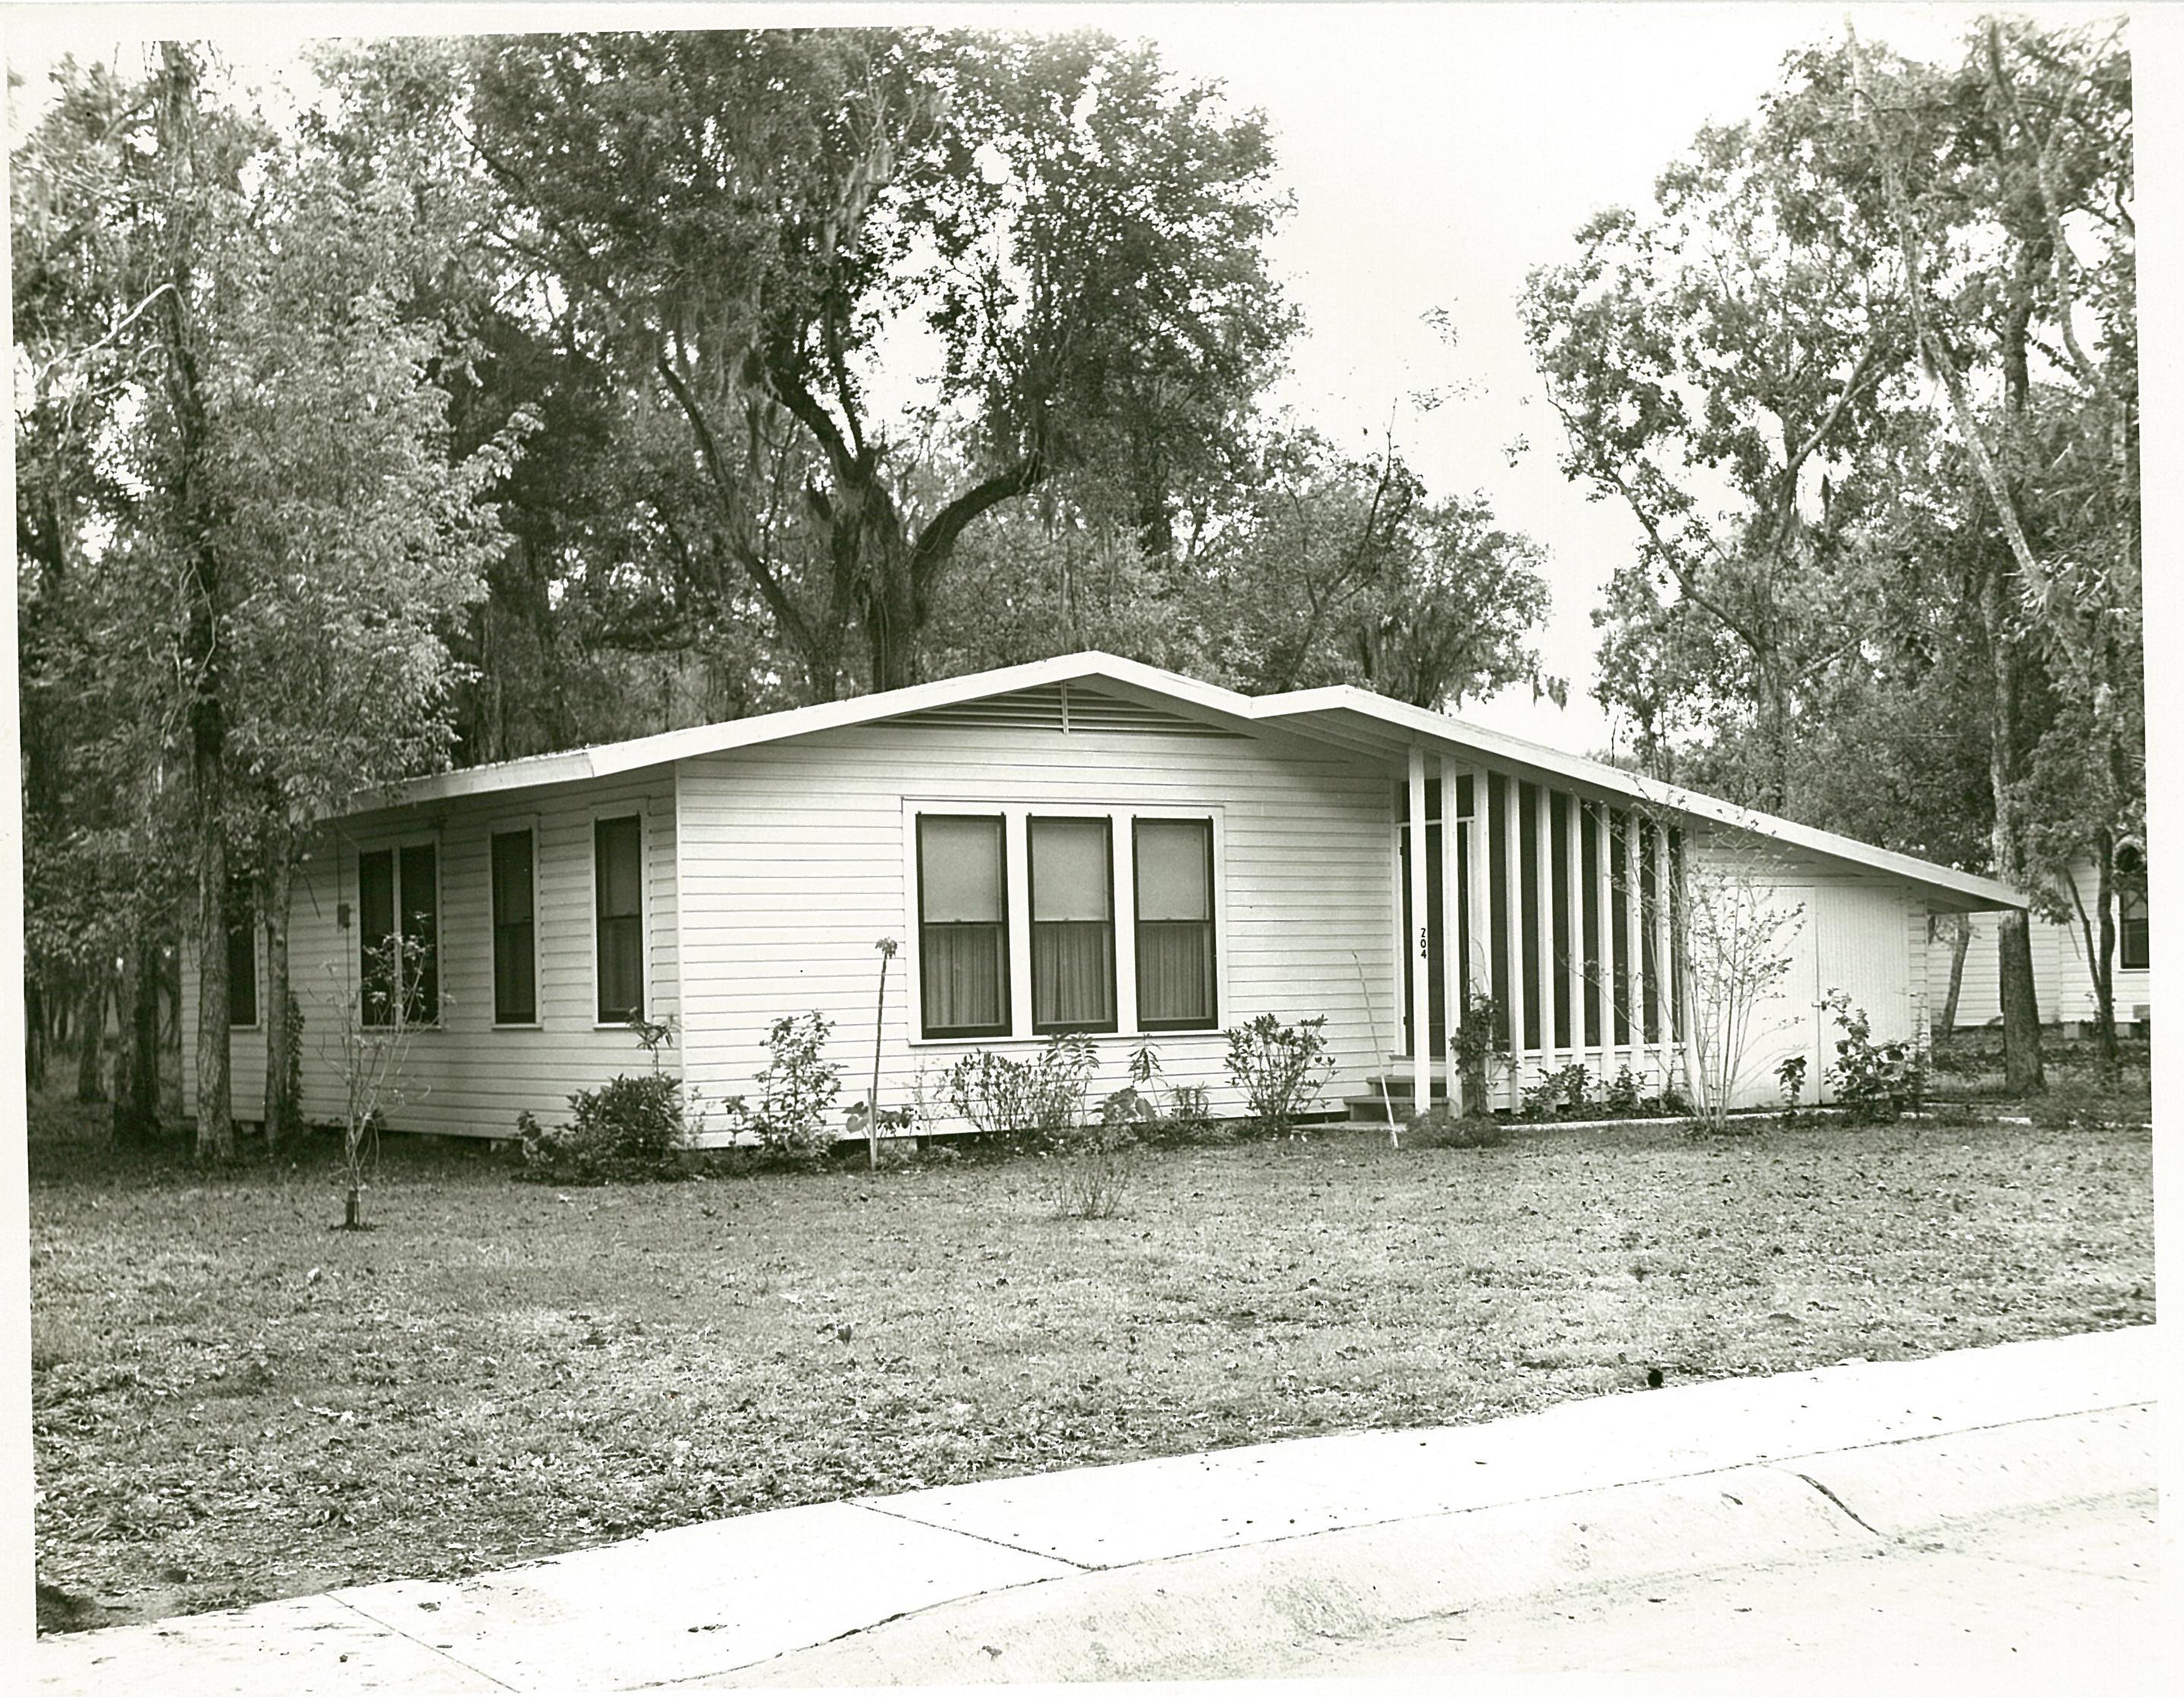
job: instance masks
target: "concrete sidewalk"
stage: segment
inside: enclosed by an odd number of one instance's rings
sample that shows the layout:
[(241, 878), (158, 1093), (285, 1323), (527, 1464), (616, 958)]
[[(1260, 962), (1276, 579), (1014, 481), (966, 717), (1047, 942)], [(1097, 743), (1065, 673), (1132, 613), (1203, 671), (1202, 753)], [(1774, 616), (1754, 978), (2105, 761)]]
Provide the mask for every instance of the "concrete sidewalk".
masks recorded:
[(2159, 1360), (2151, 1327), (1580, 1401), (1479, 1426), (1340, 1435), (777, 1511), (677, 1529), (451, 1583), (392, 1582), (238, 1611), (40, 1639), (35, 1666), (47, 1693), (455, 1693), (696, 1685), (1184, 1678), (1251, 1672), (1251, 1647), (1358, 1639), (1479, 1604), (1674, 1573), (1817, 1559), (1946, 1525), (2071, 1505), (2151, 1500)]

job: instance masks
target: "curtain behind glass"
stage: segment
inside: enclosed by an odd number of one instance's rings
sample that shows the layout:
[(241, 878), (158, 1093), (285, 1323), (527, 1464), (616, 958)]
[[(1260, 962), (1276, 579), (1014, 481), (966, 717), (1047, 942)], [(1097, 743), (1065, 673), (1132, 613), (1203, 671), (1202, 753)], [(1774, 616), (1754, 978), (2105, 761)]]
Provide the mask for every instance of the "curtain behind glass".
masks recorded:
[(1116, 1027), (1110, 828), (1106, 820), (1034, 820), (1028, 822), (1031, 875), (1033, 1006), (1034, 1031), (1068, 1027), (1112, 1029)]
[(1211, 821), (1139, 821), (1135, 832), (1136, 912), (1139, 1021), (1142, 1027), (1211, 1026), (1216, 1020), (1213, 917), (1211, 882)]

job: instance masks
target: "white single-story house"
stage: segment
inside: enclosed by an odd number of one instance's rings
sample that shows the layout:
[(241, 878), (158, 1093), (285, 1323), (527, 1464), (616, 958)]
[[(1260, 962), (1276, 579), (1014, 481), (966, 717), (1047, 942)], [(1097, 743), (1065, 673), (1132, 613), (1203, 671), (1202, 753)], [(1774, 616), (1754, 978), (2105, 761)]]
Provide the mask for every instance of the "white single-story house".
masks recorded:
[[(571, 1093), (652, 1065), (627, 1023), (634, 1014), (673, 1028), (657, 1060), (704, 1099), (750, 1093), (776, 1018), (814, 1010), (829, 1018), (845, 1106), (864, 1097), (873, 1064), (881, 938), (900, 940), (877, 1032), (883, 1105), (945, 1109), (940, 1076), (974, 1049), (1028, 1056), (1057, 1031), (1089, 1032), (1100, 1060), (1095, 1092), (1120, 1087), (1133, 1049), (1150, 1042), (1169, 1082), (1206, 1085), (1217, 1114), (1242, 1110), (1225, 1069), (1225, 1029), (1270, 1013), (1285, 1022), (1323, 1015), (1335, 1065), (1329, 1104), (1385, 1075), (1417, 1101), (1445, 1077), (1445, 1013), (1474, 989), (1496, 998), (1508, 1039), (1491, 1090), (1505, 1108), (1545, 1072), (1580, 1065), (1604, 1081), (1627, 1065), (1651, 1092), (1690, 1076), (1692, 1040), (1679, 904), (1685, 866), (1747, 866), (1784, 923), (1788, 971), (1754, 1017), (1739, 1100), (1777, 1101), (1776, 1062), (1801, 1053), (1818, 1087), (1838, 1035), (1815, 1004), (1837, 987), (1868, 1011), (1876, 1038), (1919, 1038), (1928, 1000), (1928, 915), (2018, 905), (2006, 887), (1343, 686), (1253, 698), (1103, 654), (1082, 654), (809, 708), (418, 778), (365, 798), (318, 828), (291, 910), (292, 982), (303, 1009), (304, 1110), (315, 1121), (340, 1117), (343, 1034), (390, 938), (411, 952), (418, 1018), (392, 1128), (508, 1138), (521, 1110), (557, 1123)], [(251, 1119), (264, 1073), (259, 932), (231, 948), (235, 1111)], [(1427, 853), (1410, 854), (1411, 821), (1424, 819)], [(182, 1001), (195, 1018), (194, 965)]]
[[(2092, 1021), (2097, 1013), (2092, 969), (2083, 929), (2077, 921), (2060, 922), (2035, 915), (2028, 921), (2036, 1002), (2042, 1022), (2074, 1025)], [(2120, 1026), (2149, 1024), (2152, 1017), (2149, 909), (2142, 861), (2132, 866), (2138, 888), (2111, 891), (2117, 948), (2112, 977), (2114, 1015)], [(1959, 1030), (1997, 1024), (2001, 1018), (1998, 915), (1972, 915), (1953, 1024)], [(1945, 1015), (1955, 943), (1953, 925), (1934, 925), (1927, 970), (1929, 1018), (1937, 1025)], [(2094, 910), (2099, 884), (2091, 860), (2070, 867), (2071, 880), (2089, 911)], [(2126, 847), (2118, 858), (2134, 856), (2137, 850)]]

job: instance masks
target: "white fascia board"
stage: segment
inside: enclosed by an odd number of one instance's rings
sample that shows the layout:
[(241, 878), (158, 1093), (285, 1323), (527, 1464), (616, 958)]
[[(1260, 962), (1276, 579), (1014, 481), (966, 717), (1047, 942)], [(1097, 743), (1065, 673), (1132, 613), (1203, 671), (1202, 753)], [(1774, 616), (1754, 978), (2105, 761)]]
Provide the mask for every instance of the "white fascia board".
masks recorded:
[(348, 797), (334, 816), (613, 776), (699, 756), (883, 720), (1052, 683), (1097, 677), (1245, 726), (1253, 721), (1251, 698), (1118, 657), (1091, 650), (894, 690), (588, 748), (433, 774)]
[[(1260, 721), (1295, 721), (1318, 714), (1355, 714), (1404, 732), (1525, 765), (1591, 787), (1733, 827), (1906, 879), (1980, 908), (2025, 908), (2027, 898), (2006, 884), (1662, 782), (1607, 765), (1345, 685), (1257, 698), (1251, 704)], [(1295, 728), (1308, 733), (1309, 725), (1296, 722)]]

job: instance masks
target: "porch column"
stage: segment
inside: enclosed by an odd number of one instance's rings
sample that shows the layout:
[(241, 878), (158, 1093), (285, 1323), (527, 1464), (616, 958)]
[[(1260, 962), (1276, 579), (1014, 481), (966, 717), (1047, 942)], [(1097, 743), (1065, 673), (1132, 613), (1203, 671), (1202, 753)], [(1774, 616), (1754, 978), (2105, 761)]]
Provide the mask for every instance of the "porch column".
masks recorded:
[(1524, 1008), (1527, 970), (1522, 938), (1521, 792), (1516, 779), (1505, 776), (1500, 785), (1503, 804), (1500, 811), (1504, 869), (1506, 1014), (1510, 1041), (1507, 1104), (1513, 1111), (1521, 1105), (1521, 1071), (1524, 1047)]
[(1445, 1021), (1444, 1071), (1451, 1112), (1468, 1111), (1474, 1104), (1461, 1102), (1454, 1035), (1463, 1016), (1465, 961), (1459, 933), (1464, 896), (1459, 875), (1460, 849), (1466, 827), (1457, 811), (1459, 770), (1454, 759), (1444, 752), (1438, 759), (1441, 802), (1441, 904), (1443, 917), (1443, 971)]
[(1642, 1082), (1646, 1079), (1651, 1062), (1644, 1019), (1645, 983), (1642, 943), (1644, 923), (1640, 843), (1645, 829), (1642, 816), (1635, 808), (1626, 810), (1623, 861), (1618, 871), (1626, 890), (1625, 942), (1628, 958), (1628, 1014), (1634, 1071)]
[(1611, 1056), (1616, 1052), (1615, 1019), (1618, 1004), (1613, 968), (1614, 947), (1613, 898), (1614, 876), (1609, 805), (1604, 801), (1590, 806), (1586, 826), (1595, 845), (1592, 919), (1597, 959), (1597, 979), (1593, 990), (1600, 1008), (1602, 1076), (1607, 1075)]
[(1583, 1063), (1586, 1058), (1585, 956), (1586, 893), (1582, 874), (1582, 835), (1584, 828), (1584, 804), (1580, 797), (1572, 793), (1565, 812), (1564, 872), (1568, 897), (1567, 935), (1568, 954), (1564, 966), (1570, 1012), (1570, 1049), (1573, 1063)]
[(1651, 845), (1655, 869), (1656, 901), (1654, 915), (1657, 987), (1660, 1045), (1665, 1087), (1672, 1081), (1681, 1052), (1674, 1031), (1674, 1004), (1677, 988), (1676, 953), (1680, 946), (1673, 932), (1669, 854), (1667, 827), (1655, 830)]
[(1412, 1016), (1410, 1024), (1412, 1099), (1416, 1110), (1423, 1113), (1431, 1107), (1429, 993), (1431, 979), (1429, 940), (1428, 825), (1425, 752), (1415, 743), (1408, 748), (1408, 809), (1409, 827), (1408, 882), (1412, 927), (1406, 943), (1408, 954)]
[(1552, 794), (1544, 784), (1535, 788), (1535, 871), (1536, 888), (1535, 938), (1535, 953), (1538, 981), (1540, 1065), (1542, 1072), (1553, 1071), (1558, 1060), (1555, 1027), (1553, 996), (1555, 979), (1552, 923)]

